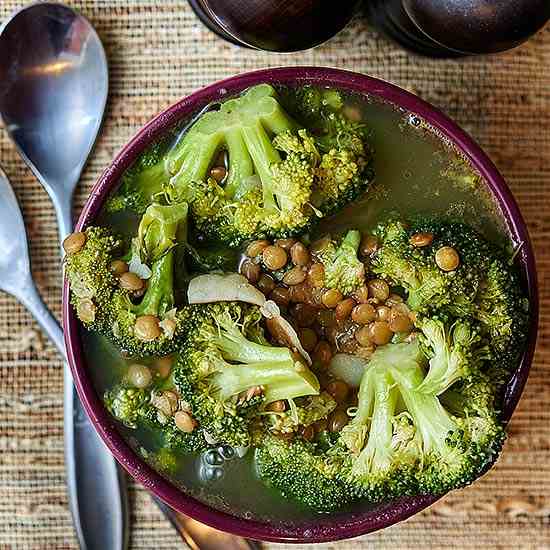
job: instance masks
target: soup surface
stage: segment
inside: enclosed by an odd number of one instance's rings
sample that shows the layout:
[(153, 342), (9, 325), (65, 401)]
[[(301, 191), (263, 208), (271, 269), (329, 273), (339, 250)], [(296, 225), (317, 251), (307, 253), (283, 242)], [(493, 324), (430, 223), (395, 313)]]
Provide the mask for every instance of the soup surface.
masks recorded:
[[(371, 143), (374, 153), (375, 178), (369, 192), (358, 201), (333, 217), (325, 220), (315, 229), (312, 239), (329, 231), (334, 232), (352, 227), (365, 230), (373, 227), (390, 212), (397, 211), (407, 215), (424, 212), (449, 214), (470, 223), (489, 239), (501, 244), (506, 242), (505, 229), (500, 222), (502, 218), (479, 175), (474, 172), (468, 163), (428, 125), (416, 116), (374, 98), (350, 95), (345, 98), (348, 107), (360, 115), (372, 132)], [(204, 473), (208, 466), (203, 455), (180, 456), (174, 469), (163, 473), (186, 492), (216, 508), (247, 518), (255, 518), (273, 522), (298, 521), (316, 515), (268, 487), (255, 476), (254, 453), (250, 451), (243, 457), (225, 461), (222, 476), (215, 480)], [(83, 340), (90, 371), (99, 394), (115, 385), (127, 372), (129, 360), (123, 357), (112, 344), (99, 335), (83, 330)], [(147, 460), (158, 446), (153, 433), (143, 430), (131, 430), (121, 426), (120, 430), (134, 449)], [(114, 227), (123, 234), (131, 234), (137, 227), (138, 217), (128, 212), (113, 214), (104, 212), (99, 220), (100, 224)], [(238, 256), (233, 267), (238, 270)], [(355, 508), (367, 505), (356, 504)]]

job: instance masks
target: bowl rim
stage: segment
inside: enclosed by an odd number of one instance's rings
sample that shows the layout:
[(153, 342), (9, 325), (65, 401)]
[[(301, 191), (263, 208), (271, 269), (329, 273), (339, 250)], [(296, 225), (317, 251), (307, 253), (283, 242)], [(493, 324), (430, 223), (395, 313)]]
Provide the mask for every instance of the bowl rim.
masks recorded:
[[(109, 193), (115, 188), (124, 172), (148, 145), (160, 137), (171, 127), (199, 110), (211, 101), (219, 100), (262, 82), (296, 85), (308, 84), (340, 88), (376, 97), (404, 109), (426, 121), (459, 150), (482, 175), (502, 212), (510, 235), (522, 246), (518, 255), (525, 279), (530, 305), (530, 327), (526, 349), (519, 366), (507, 388), (502, 417), (508, 422), (518, 402), (527, 379), (535, 348), (538, 324), (538, 298), (535, 259), (526, 224), (511, 192), (493, 163), (470, 136), (434, 106), (395, 85), (370, 76), (333, 68), (303, 66), (263, 69), (234, 76), (202, 88), (167, 108), (142, 127), (117, 155), (95, 184), (77, 222), (75, 231), (81, 230), (95, 219)], [(244, 537), (271, 542), (321, 543), (355, 537), (387, 527), (405, 519), (433, 504), (440, 497), (428, 495), (402, 498), (370, 510), (316, 518), (292, 525), (245, 519), (215, 509), (186, 494), (158, 473), (133, 451), (117, 431), (116, 422), (105, 409), (88, 375), (80, 338), (79, 323), (70, 304), (68, 283), (65, 279), (63, 289), (63, 323), (67, 356), (78, 394), (93, 425), (108, 448), (123, 467), (148, 490), (176, 510), (212, 527)]]

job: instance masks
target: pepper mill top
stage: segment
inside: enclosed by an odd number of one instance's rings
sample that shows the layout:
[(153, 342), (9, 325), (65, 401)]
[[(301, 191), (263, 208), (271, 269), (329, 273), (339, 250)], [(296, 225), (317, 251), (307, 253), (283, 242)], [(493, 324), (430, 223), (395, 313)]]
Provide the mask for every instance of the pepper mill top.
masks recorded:
[(289, 52), (308, 49), (326, 41), (344, 28), (356, 11), (358, 0), (340, 0), (335, 8), (334, 2), (323, 0), (237, 0), (188, 0), (200, 20), (220, 36), (236, 44), (257, 49), (279, 52)]
[(422, 54), (437, 57), (447, 57), (500, 52), (514, 47), (525, 41), (543, 27), (550, 18), (550, 0), (370, 0), (364, 4), (373, 25), (377, 27), (403, 46)]
[(550, 17), (550, 0), (403, 0), (404, 10), (419, 29), (437, 43), (451, 50), (466, 54), (492, 53), (506, 50), (519, 45), (543, 27)]

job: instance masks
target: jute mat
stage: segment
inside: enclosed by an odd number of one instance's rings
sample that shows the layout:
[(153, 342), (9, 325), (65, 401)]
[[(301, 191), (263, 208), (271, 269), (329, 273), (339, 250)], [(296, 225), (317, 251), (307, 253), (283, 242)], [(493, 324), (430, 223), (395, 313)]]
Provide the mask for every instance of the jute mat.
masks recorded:
[[(445, 110), (479, 141), (505, 175), (526, 217), (537, 252), (542, 302), (541, 324), (538, 349), (528, 385), (510, 427), (510, 437), (497, 467), (472, 487), (452, 494), (431, 508), (404, 523), (357, 540), (322, 546), (342, 550), (355, 548), (550, 548), (550, 234), (550, 27), (518, 50), (501, 55), (454, 61), (432, 61), (407, 54), (377, 35), (361, 17), (329, 44), (309, 52), (279, 56), (239, 49), (220, 41), (199, 24), (184, 0), (85, 0), (68, 2), (91, 20), (103, 40), (110, 60), (111, 92), (104, 128), (82, 179), (74, 207), (78, 211), (95, 179), (125, 142), (154, 114), (195, 89), (229, 75), (268, 66), (305, 64), (346, 68), (386, 79), (412, 91)], [(63, 458), (62, 396), (62, 364), (53, 347), (41, 338), (36, 324), (21, 306), (5, 295), (0, 295), (0, 548), (75, 548), (65, 489)], [(0, 128), (0, 162), (13, 182), (27, 222), (35, 277), (46, 302), (59, 316), (61, 284), (55, 217), (48, 198), (17, 155), (4, 130)], [(177, 535), (141, 487), (131, 484), (132, 524), (131, 549), (165, 549), (182, 547)], [(0, 0), (0, 21), (21, 4), (15, 0)]]

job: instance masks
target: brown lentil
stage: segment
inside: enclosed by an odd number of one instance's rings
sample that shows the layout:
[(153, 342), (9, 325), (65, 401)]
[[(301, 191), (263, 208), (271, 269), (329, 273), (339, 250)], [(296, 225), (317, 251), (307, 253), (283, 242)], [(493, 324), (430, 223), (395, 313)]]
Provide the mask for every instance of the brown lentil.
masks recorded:
[(152, 341), (161, 336), (161, 331), (158, 317), (151, 315), (137, 317), (134, 327), (134, 335), (140, 340), (146, 342)]
[(261, 269), (259, 265), (255, 263), (250, 260), (246, 260), (240, 265), (240, 270), (241, 274), (245, 276), (250, 283), (253, 284), (257, 283), (260, 277), (261, 273)]
[(391, 339), (393, 335), (388, 323), (384, 321), (375, 321), (368, 326), (369, 335), (371, 342), (379, 346), (387, 344)]
[(88, 298), (86, 298), (79, 301), (77, 309), (77, 315), (80, 320), (84, 322), (93, 322), (95, 319), (96, 307), (92, 300)]
[(263, 250), (269, 246), (270, 246), (270, 242), (267, 240), (256, 240), (249, 244), (245, 252), (248, 257), (254, 258), (262, 254)]
[(144, 282), (139, 276), (134, 273), (130, 272), (126, 272), (121, 275), (119, 279), (119, 283), (120, 287), (126, 290), (133, 291), (137, 291), (141, 290), (144, 286)]
[(276, 240), (274, 244), (279, 247), (283, 248), (285, 251), (289, 251), (291, 248), (296, 242), (296, 240), (291, 238), (286, 238), (288, 239), (282, 239)]
[(321, 419), (317, 421), (313, 424), (316, 433), (318, 434), (322, 433), (327, 430), (327, 419)]
[(378, 250), (379, 246), (379, 242), (376, 236), (369, 235), (365, 235), (362, 239), (360, 246), (360, 254), (365, 257), (370, 256)]
[(324, 309), (320, 309), (317, 314), (317, 321), (321, 327), (325, 328), (329, 327), (335, 323), (335, 315), (333, 311), (328, 311)]
[(308, 353), (313, 351), (317, 344), (318, 339), (316, 333), (312, 329), (308, 328), (303, 328), (299, 330), (299, 338), (301, 343), (304, 348)]
[(84, 246), (86, 241), (86, 234), (83, 232), (75, 232), (70, 234), (64, 239), (63, 243), (63, 247), (66, 254), (70, 255), (78, 253)]
[(331, 289), (324, 292), (322, 296), (322, 302), (325, 307), (332, 309), (336, 307), (343, 297), (340, 291), (336, 289)]
[(326, 390), (333, 398), (338, 404), (345, 402), (348, 396), (349, 392), (349, 386), (344, 381), (338, 380), (333, 380), (327, 385)]
[(283, 283), (287, 285), (292, 286), (302, 283), (306, 278), (307, 275), (305, 270), (301, 266), (296, 265), (288, 271), (285, 274), (283, 278)]
[(435, 255), (435, 261), (438, 267), (442, 270), (447, 272), (455, 270), (459, 266), (460, 262), (459, 256), (457, 252), (453, 247), (445, 246), (439, 249), (438, 249)]
[(287, 306), (290, 301), (290, 292), (288, 288), (279, 286), (272, 291), (269, 297), (272, 300), (276, 303), (281, 306)]
[(352, 320), (356, 323), (364, 325), (376, 319), (376, 310), (371, 304), (367, 303), (363, 303), (358, 305), (354, 307), (351, 313)]
[(323, 251), (324, 250), (330, 245), (331, 241), (331, 240), (330, 236), (326, 235), (315, 241), (310, 245), (310, 252), (315, 255), (316, 254)]
[(262, 255), (263, 262), (265, 266), (269, 269), (273, 271), (279, 270), (285, 266), (287, 262), (287, 255), (286, 250), (279, 246), (270, 245), (263, 250)]
[(432, 233), (427, 233), (422, 232), (414, 234), (410, 238), (410, 244), (416, 247), (422, 247), (429, 246), (433, 242), (434, 236)]
[(158, 373), (161, 378), (167, 378), (170, 374), (172, 368), (173, 362), (173, 355), (168, 355), (166, 356), (160, 357), (155, 360), (153, 365), (155, 369)]
[(290, 254), (291, 260), (295, 265), (300, 266), (305, 266), (309, 263), (310, 259), (310, 254), (306, 246), (300, 242), (296, 242), (290, 249)]
[(336, 409), (329, 415), (328, 420), (328, 430), (331, 432), (339, 432), (349, 423), (349, 418), (345, 411), (341, 409)]
[(177, 428), (181, 431), (185, 433), (189, 433), (193, 432), (196, 426), (196, 422), (187, 412), (183, 411), (177, 411), (174, 416), (174, 422)]
[(210, 171), (210, 175), (215, 181), (219, 183), (223, 181), (227, 174), (227, 169), (223, 166), (214, 166)]
[(342, 321), (348, 318), (353, 310), (355, 305), (355, 301), (351, 298), (347, 298), (338, 303), (335, 309), (335, 317), (337, 321)]
[(325, 366), (329, 364), (332, 358), (332, 353), (331, 348), (328, 342), (324, 341), (319, 341), (316, 346), (313, 353), (313, 360), (321, 365)]
[(355, 331), (354, 338), (356, 339), (360, 346), (364, 347), (368, 347), (372, 345), (369, 327), (364, 326)]
[(391, 312), (391, 310), (388, 306), (382, 305), (376, 307), (376, 316), (377, 320), (382, 321), (389, 321)]
[(163, 392), (163, 396), (167, 399), (168, 402), (170, 407), (171, 413), (172, 414), (178, 410), (179, 400), (178, 394), (174, 391), (170, 390), (166, 390), (168, 391)]
[(324, 266), (319, 263), (314, 263), (310, 268), (308, 272), (308, 277), (309, 281), (314, 288), (320, 288), (324, 287), (325, 277)]
[(282, 412), (286, 411), (286, 404), (284, 400), (277, 400), (267, 405), (266, 410), (272, 412)]
[(412, 324), (410, 320), (407, 316), (397, 313), (390, 315), (389, 326), (390, 330), (396, 333), (402, 333), (409, 332), (412, 328)]
[(290, 299), (292, 302), (296, 302), (300, 303), (305, 302), (310, 302), (312, 297), (309, 287), (303, 282), (290, 286), (289, 290), (290, 292)]
[(391, 293), (386, 301), (386, 305), (391, 306), (398, 304), (402, 304), (404, 302), (403, 298), (399, 295), (394, 293)]
[(127, 272), (129, 268), (127, 263), (121, 260), (115, 260), (111, 262), (110, 267), (111, 272), (116, 276), (119, 276)]
[(261, 274), (257, 284), (258, 289), (266, 295), (273, 291), (275, 287), (275, 283), (274, 279), (270, 276), (266, 274)]
[(303, 427), (303, 428), (301, 432), (302, 437), (307, 441), (312, 441), (315, 437), (315, 428), (311, 425)]
[(309, 327), (314, 324), (317, 317), (317, 309), (309, 304), (303, 303), (296, 303), (291, 309), (291, 314), (294, 319), (299, 327)]
[(128, 368), (127, 375), (127, 379), (130, 384), (135, 387), (141, 389), (146, 388), (150, 384), (152, 380), (152, 376), (150, 371), (148, 367), (144, 365), (138, 364), (133, 364)]
[(362, 286), (353, 293), (353, 296), (356, 302), (361, 303), (367, 303), (368, 301), (369, 295), (369, 291), (367, 287), (368, 286)]
[(381, 279), (373, 279), (368, 282), (368, 288), (370, 296), (379, 300), (383, 302), (389, 297), (390, 291), (389, 287), (387, 283)]

